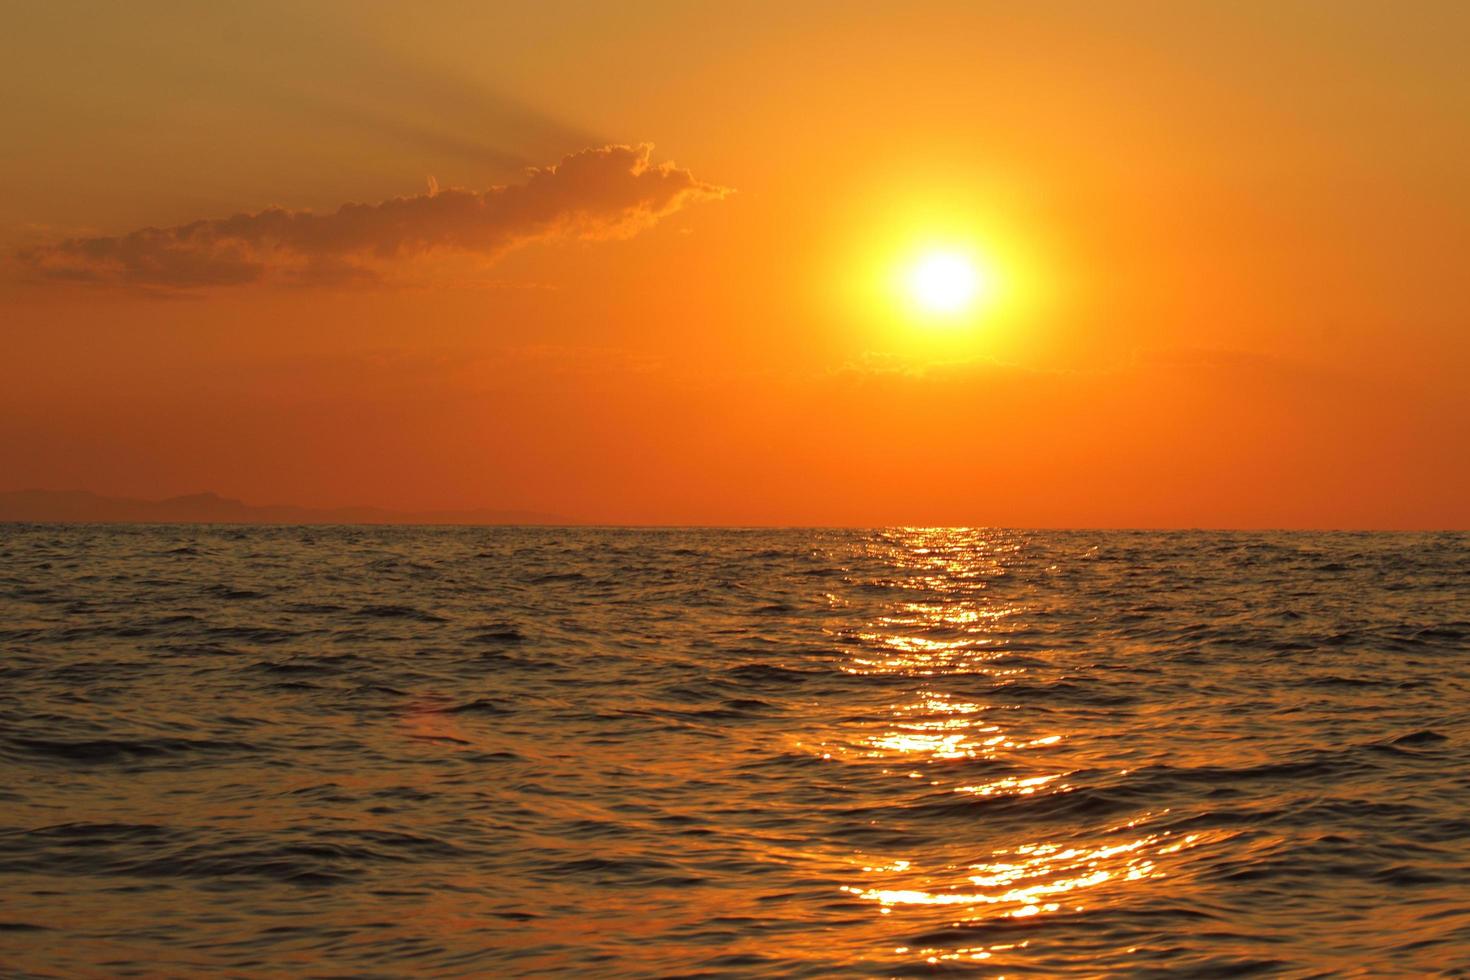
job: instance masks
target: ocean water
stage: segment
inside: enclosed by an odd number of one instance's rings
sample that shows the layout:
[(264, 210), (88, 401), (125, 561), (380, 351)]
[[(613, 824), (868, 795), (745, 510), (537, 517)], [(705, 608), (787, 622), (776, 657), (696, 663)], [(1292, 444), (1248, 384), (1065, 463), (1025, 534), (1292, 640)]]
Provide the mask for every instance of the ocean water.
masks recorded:
[(7, 526), (0, 530), (0, 965), (4, 976), (921, 976), (940, 971), (1012, 976), (1470, 975), (1470, 535), (1039, 532), (983, 530), (652, 530), (449, 528)]

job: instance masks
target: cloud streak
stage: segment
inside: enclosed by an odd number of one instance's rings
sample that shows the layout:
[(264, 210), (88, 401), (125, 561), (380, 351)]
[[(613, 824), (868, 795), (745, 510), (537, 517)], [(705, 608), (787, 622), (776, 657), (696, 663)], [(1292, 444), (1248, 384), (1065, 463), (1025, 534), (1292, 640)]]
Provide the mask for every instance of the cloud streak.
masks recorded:
[(730, 190), (701, 181), (672, 163), (652, 164), (650, 144), (605, 146), (572, 153), (555, 165), (531, 170), (525, 182), (481, 191), (452, 188), (370, 204), (346, 204), (329, 214), (274, 208), (165, 228), (146, 228), (117, 236), (80, 237), (22, 250), (16, 257), (33, 275), (49, 279), (181, 289), (249, 284), (274, 279), (304, 283), (376, 282), (391, 263), (439, 252), (455, 252), (490, 259), (527, 242), (556, 238), (606, 239), (631, 236), (694, 201), (724, 197)]

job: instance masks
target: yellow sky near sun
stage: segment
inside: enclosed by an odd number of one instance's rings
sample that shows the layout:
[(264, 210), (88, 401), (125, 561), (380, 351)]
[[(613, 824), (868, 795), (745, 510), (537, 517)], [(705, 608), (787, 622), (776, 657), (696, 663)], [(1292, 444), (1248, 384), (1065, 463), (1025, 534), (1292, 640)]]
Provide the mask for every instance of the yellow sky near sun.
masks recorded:
[[(1470, 14), (1461, 4), (1282, 3), (978, 4), (447, 4), (425, 12), (391, 3), (260, 4), (228, 9), (180, 3), (99, 4), (15, 4), (0, 46), (0, 81), (19, 96), (0, 106), (0, 244), (6, 252), (277, 207), (323, 211), (455, 187), (482, 191), (594, 146), (655, 142), (653, 156), (734, 194), (675, 205), (657, 221), (607, 237), (528, 233), (501, 255), (431, 257), (385, 285), (260, 283), (190, 291), (7, 280), (0, 450), (5, 486), (77, 487), (150, 497), (207, 489), (255, 500), (413, 507), (516, 506), (605, 521), (861, 523), (1463, 525), (1470, 522), (1465, 445), (1470, 308), (1461, 266), (1470, 242), (1470, 83), (1458, 65)], [(963, 255), (987, 284), (985, 301), (938, 320), (904, 291), (915, 264), (934, 253)]]

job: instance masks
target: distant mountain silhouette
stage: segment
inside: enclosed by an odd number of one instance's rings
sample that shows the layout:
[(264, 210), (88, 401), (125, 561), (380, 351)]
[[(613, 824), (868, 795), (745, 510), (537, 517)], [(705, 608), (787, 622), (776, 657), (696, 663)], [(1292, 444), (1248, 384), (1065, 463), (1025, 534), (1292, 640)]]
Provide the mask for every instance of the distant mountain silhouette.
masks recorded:
[(152, 501), (102, 496), (85, 491), (20, 490), (0, 493), (0, 522), (71, 523), (210, 523), (233, 524), (423, 524), (450, 525), (567, 524), (564, 519), (548, 514), (526, 511), (476, 509), (460, 511), (396, 511), (373, 507), (311, 508), (286, 505), (256, 506), (208, 492)]

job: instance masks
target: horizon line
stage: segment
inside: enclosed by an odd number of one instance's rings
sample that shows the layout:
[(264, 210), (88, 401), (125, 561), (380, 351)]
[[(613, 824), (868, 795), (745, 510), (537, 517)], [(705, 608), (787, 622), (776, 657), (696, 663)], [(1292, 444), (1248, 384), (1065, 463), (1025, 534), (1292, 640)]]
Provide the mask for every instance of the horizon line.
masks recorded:
[[(1017, 524), (974, 522), (866, 522), (730, 521), (726, 522), (582, 519), (526, 507), (396, 508), (373, 505), (316, 506), (296, 504), (252, 504), (208, 490), (155, 499), (113, 496), (82, 489), (55, 490), (30, 487), (16, 490), (0, 490), (0, 504), (25, 496), (54, 499), (83, 497), (99, 508), (163, 508), (170, 504), (204, 501), (231, 509), (232, 513), (186, 516), (122, 511), (69, 514), (45, 507), (48, 500), (31, 501), (42, 505), (32, 512), (11, 516), (0, 511), (0, 524), (48, 526), (122, 525), (136, 526), (303, 527), (473, 527), (707, 530), (979, 530), (1027, 532), (1117, 532), (1453, 534), (1470, 532), (1470, 527), (1240, 524)], [(364, 512), (383, 519), (361, 521)], [(480, 514), (492, 520), (462, 520)]]

